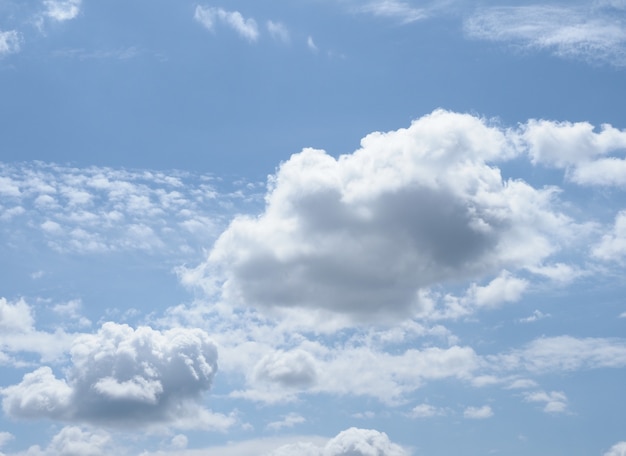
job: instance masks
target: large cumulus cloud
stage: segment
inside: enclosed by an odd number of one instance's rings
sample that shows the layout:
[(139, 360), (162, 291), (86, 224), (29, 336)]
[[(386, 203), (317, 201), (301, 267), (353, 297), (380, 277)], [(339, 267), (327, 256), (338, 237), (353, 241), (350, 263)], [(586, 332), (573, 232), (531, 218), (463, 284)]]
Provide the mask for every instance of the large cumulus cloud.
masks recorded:
[(9, 416), (20, 418), (46, 418), (127, 426), (184, 419), (184, 415), (195, 408), (189, 404), (210, 388), (217, 369), (217, 349), (206, 333), (198, 329), (173, 329), (163, 332), (147, 327), (134, 328), (110, 322), (104, 324), (96, 334), (83, 334), (76, 338), (70, 351), (72, 364), (63, 378), (57, 378), (50, 367), (41, 367), (25, 375), (21, 383), (0, 389), (3, 398), (2, 407)]
[(546, 187), (537, 189), (520, 180), (504, 179), (496, 164), (520, 154), (522, 140), (519, 133), (513, 133), (474, 116), (438, 110), (413, 122), (409, 128), (385, 133), (373, 133), (362, 140), (361, 148), (352, 154), (333, 158), (321, 150), (305, 149), (282, 164), (270, 181), (265, 210), (259, 217), (241, 216), (236, 218), (216, 242), (206, 262), (196, 269), (184, 271), (183, 280), (219, 292), (231, 303), (276, 308), (316, 308), (366, 319), (413, 314), (418, 304), (417, 291), (435, 284), (499, 274), (503, 270), (537, 267), (549, 257), (570, 234), (571, 220), (554, 209), (555, 188)]

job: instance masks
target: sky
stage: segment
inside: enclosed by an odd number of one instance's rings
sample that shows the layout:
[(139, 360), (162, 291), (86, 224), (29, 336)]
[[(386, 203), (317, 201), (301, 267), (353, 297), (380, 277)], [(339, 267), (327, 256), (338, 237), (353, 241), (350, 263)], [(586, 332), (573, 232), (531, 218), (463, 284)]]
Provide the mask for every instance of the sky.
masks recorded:
[(626, 205), (626, 1), (620, 0), (525, 1), (301, 0), (194, 2), (183, 0), (0, 0), (0, 456), (260, 456), (626, 455)]

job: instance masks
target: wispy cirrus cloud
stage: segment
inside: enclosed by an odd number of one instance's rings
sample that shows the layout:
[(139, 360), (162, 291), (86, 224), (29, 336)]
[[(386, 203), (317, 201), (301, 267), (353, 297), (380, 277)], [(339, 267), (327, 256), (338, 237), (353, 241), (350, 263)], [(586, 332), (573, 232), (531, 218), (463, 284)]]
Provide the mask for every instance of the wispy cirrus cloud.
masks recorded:
[(402, 23), (409, 23), (424, 19), (429, 16), (426, 9), (413, 7), (407, 2), (396, 0), (373, 0), (357, 8), (359, 12), (371, 14), (375, 16), (384, 17), (398, 20)]
[(560, 57), (578, 59), (593, 63), (599, 63), (622, 67), (626, 66), (626, 18), (621, 14), (616, 14), (601, 7), (562, 6), (558, 5), (536, 5), (489, 7), (481, 8), (465, 20), (464, 29), (468, 37), (513, 45), (521, 49), (530, 49), (545, 50)]

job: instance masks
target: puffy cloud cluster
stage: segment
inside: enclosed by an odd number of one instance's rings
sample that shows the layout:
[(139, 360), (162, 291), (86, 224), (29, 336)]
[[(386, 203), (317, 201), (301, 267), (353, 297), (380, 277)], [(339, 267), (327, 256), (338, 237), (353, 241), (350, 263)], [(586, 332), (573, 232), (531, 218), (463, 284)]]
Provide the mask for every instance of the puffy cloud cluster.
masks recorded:
[[(306, 149), (283, 163), (271, 180), (264, 213), (258, 217), (238, 216), (218, 239), (204, 264), (183, 274), (183, 281), (204, 286), (212, 292), (219, 290), (227, 301), (233, 304), (273, 308), (298, 308), (319, 309), (363, 319), (414, 315), (419, 305), (418, 292), (433, 285), (498, 274), (503, 270), (538, 267), (570, 237), (573, 225), (570, 219), (554, 209), (555, 190), (549, 187), (537, 189), (520, 180), (504, 180), (495, 164), (520, 154), (519, 135), (472, 116), (438, 110), (413, 122), (409, 128), (385, 133), (372, 133), (362, 140), (361, 150), (335, 158), (319, 150)], [(525, 286), (503, 272), (500, 281), (493, 283), (491, 289), (500, 286), (506, 300), (514, 300)], [(499, 299), (488, 290), (475, 289), (475, 300), (491, 306)]]
[(232, 192), (218, 193), (211, 176), (177, 172), (166, 173), (160, 172), (123, 170), (103, 167), (76, 168), (36, 162), (16, 164), (0, 164), (0, 230), (8, 242), (20, 246), (25, 234), (29, 243), (42, 238), (47, 245), (60, 252), (97, 253), (136, 250), (153, 253), (163, 253), (188, 256), (190, 252), (197, 251), (215, 238), (218, 226), (224, 225), (232, 202), (255, 198), (244, 184)]
[(3, 410), (10, 416), (20, 418), (46, 418), (74, 421), (101, 423), (109, 425), (138, 425), (183, 419), (189, 411), (197, 412), (191, 402), (210, 388), (217, 369), (217, 350), (205, 332), (195, 329), (173, 329), (162, 332), (146, 327), (132, 328), (126, 325), (105, 323), (96, 334), (82, 334), (75, 339), (70, 351), (72, 364), (65, 378), (58, 379), (49, 367), (41, 367), (25, 375), (21, 383), (1, 389)]
[(57, 21), (64, 21), (74, 19), (79, 14), (82, 2), (82, 0), (44, 0), (44, 4), (46, 8), (45, 16)]
[(389, 437), (383, 432), (366, 429), (350, 428), (340, 433), (328, 442), (323, 448), (311, 443), (301, 443), (288, 445), (278, 448), (266, 456), (290, 456), (295, 454), (299, 455), (314, 456), (408, 456), (409, 453), (400, 446), (390, 441)]
[(626, 441), (621, 441), (623, 442), (619, 442), (612, 446), (610, 450), (605, 453), (604, 452), (604, 456), (626, 456)]

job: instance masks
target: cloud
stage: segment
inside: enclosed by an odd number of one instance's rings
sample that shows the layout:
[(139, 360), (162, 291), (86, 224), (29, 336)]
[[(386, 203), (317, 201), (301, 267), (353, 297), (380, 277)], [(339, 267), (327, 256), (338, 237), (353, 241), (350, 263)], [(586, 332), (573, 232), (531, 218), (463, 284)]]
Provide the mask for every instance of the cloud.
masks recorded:
[(465, 418), (470, 419), (485, 419), (493, 416), (493, 412), (490, 406), (486, 405), (481, 407), (468, 407), (464, 410), (463, 414)]
[(480, 9), (465, 21), (465, 32), (471, 38), (514, 44), (523, 48), (546, 50), (560, 57), (575, 58), (590, 62), (597, 62), (621, 67), (626, 65), (626, 31), (622, 17), (600, 8), (586, 8), (574, 6), (530, 5), (528, 6), (513, 6), (489, 7)]
[(239, 11), (227, 11), (221, 8), (209, 7), (198, 5), (195, 10), (194, 19), (209, 30), (213, 31), (217, 22), (226, 25), (238, 33), (242, 37), (251, 42), (257, 41), (259, 37), (259, 32), (257, 24), (255, 20), (251, 18), (245, 19)]
[(592, 255), (595, 257), (605, 261), (612, 261), (621, 262), (626, 256), (626, 211), (620, 211), (615, 219), (615, 223), (611, 232), (603, 236), (601, 241), (592, 250)]
[(522, 323), (529, 323), (533, 322), (550, 317), (552, 315), (548, 314), (545, 314), (539, 310), (535, 310), (529, 317), (521, 318), (519, 321)]
[(267, 27), (268, 31), (273, 38), (284, 43), (288, 43), (290, 40), (290, 35), (288, 30), (285, 25), (279, 22), (276, 22), (269, 20), (267, 22)]
[(206, 245), (211, 243), (229, 218), (236, 201), (240, 210), (255, 198), (244, 183), (236, 184), (233, 191), (221, 193), (216, 190), (213, 176), (174, 171), (167, 172), (126, 170), (102, 167), (77, 168), (39, 162), (0, 165), (0, 193), (3, 197), (3, 204), (0, 208), (0, 232), (18, 248), (22, 246), (15, 233), (24, 233), (30, 242), (42, 242), (57, 252), (89, 254), (130, 251), (142, 251), (150, 254), (189, 259), (193, 252), (200, 253)]
[[(15, 30), (5, 31), (0, 31), (0, 58), (6, 55), (16, 53), (20, 51), (21, 38), (19, 33)], [(0, 181), (0, 193), (2, 185)]]
[(14, 437), (11, 433), (7, 432), (0, 432), (0, 449), (10, 441), (14, 439)]
[(64, 378), (58, 379), (49, 367), (42, 367), (25, 375), (21, 383), (1, 389), (3, 410), (10, 416), (17, 418), (48, 418), (60, 420), (99, 423), (115, 426), (140, 426), (153, 423), (181, 421), (188, 414), (198, 414), (192, 403), (210, 388), (217, 368), (217, 350), (205, 332), (195, 329), (173, 329), (163, 332), (147, 327), (133, 328), (109, 322), (104, 324), (96, 334), (84, 334), (76, 337), (70, 351), (72, 364)]
[(379, 455), (392, 456), (407, 456), (408, 452), (398, 445), (390, 441), (387, 434), (374, 430), (351, 428), (340, 433), (328, 442), (324, 447), (320, 447), (314, 444), (302, 442), (281, 447), (267, 454), (267, 456), (286, 456), (294, 454), (312, 456), (375, 456)]
[(441, 408), (436, 407), (429, 404), (423, 403), (425, 404), (420, 404), (414, 407), (409, 414), (410, 417), (415, 418), (428, 418), (438, 416), (442, 416), (446, 414), (446, 410)]
[(519, 155), (513, 143), (513, 134), (474, 116), (438, 110), (413, 122), (409, 128), (367, 135), (355, 153), (334, 158), (320, 150), (306, 149), (284, 162), (270, 180), (265, 210), (259, 217), (237, 216), (214, 245), (206, 262), (194, 270), (184, 271), (181, 277), (186, 284), (204, 287), (209, 293), (221, 292), (223, 299), (234, 305), (279, 309), (320, 309), (362, 320), (402, 318), (413, 315), (419, 310), (419, 291), (435, 285), (502, 273), (488, 288), (473, 290), (479, 305), (494, 305), (498, 299), (516, 300), (525, 287), (525, 282), (501, 271), (539, 266), (569, 238), (574, 227), (571, 220), (554, 209), (555, 190), (548, 187), (537, 189), (520, 180), (504, 180), (493, 163)]
[[(3, 357), (3, 352), (12, 354), (28, 352), (38, 354), (43, 361), (52, 361), (58, 359), (71, 346), (74, 336), (60, 329), (56, 329), (54, 333), (36, 330), (32, 308), (24, 299), (20, 299), (16, 302), (11, 302), (0, 296), (0, 361)], [(3, 361), (17, 364), (22, 363), (8, 358)]]
[(567, 407), (567, 396), (562, 392), (554, 391), (550, 392), (540, 391), (525, 393), (524, 396), (524, 400), (528, 402), (535, 402), (544, 403), (545, 405), (543, 410), (547, 413), (562, 413), (566, 411)]
[(607, 124), (603, 124), (598, 131), (594, 131), (594, 126), (587, 122), (558, 122), (542, 120), (531, 120), (523, 127), (522, 138), (526, 143), (529, 155), (533, 163), (546, 165), (566, 170), (566, 179), (580, 185), (597, 186), (626, 186), (626, 159), (609, 155), (613, 152), (623, 153), (626, 148), (626, 132), (615, 128)]
[(45, 15), (46, 16), (54, 20), (61, 22), (73, 19), (79, 14), (82, 0), (44, 0), (44, 4), (46, 8)]
[(609, 450), (610, 451), (605, 452), (603, 456), (626, 456), (626, 441), (621, 441), (612, 446)]
[(317, 376), (315, 362), (312, 356), (308, 353), (302, 350), (295, 350), (288, 352), (280, 350), (266, 356), (260, 360), (254, 369), (254, 376), (257, 380), (277, 383), (286, 388), (295, 387), (307, 387), (312, 385), (316, 382)]
[(295, 413), (289, 413), (288, 415), (284, 416), (282, 420), (269, 423), (266, 428), (268, 429), (276, 431), (280, 430), (284, 428), (291, 428), (298, 424), (303, 423), (307, 420), (300, 415)]
[(375, 0), (367, 3), (359, 8), (360, 12), (372, 14), (376, 16), (391, 18), (400, 20), (403, 23), (409, 23), (424, 19), (428, 16), (426, 9), (416, 9), (406, 2), (395, 0)]
[(543, 337), (533, 341), (521, 349), (493, 357), (488, 357), (493, 363), (494, 367), (509, 369), (523, 368), (531, 372), (572, 371), (584, 369), (611, 368), (620, 368), (626, 366), (626, 341), (622, 339), (594, 338), (577, 338), (569, 336), (559, 336), (557, 337)]
[(315, 53), (319, 50), (312, 37), (313, 36), (308, 36), (307, 41), (307, 46), (311, 51)]

